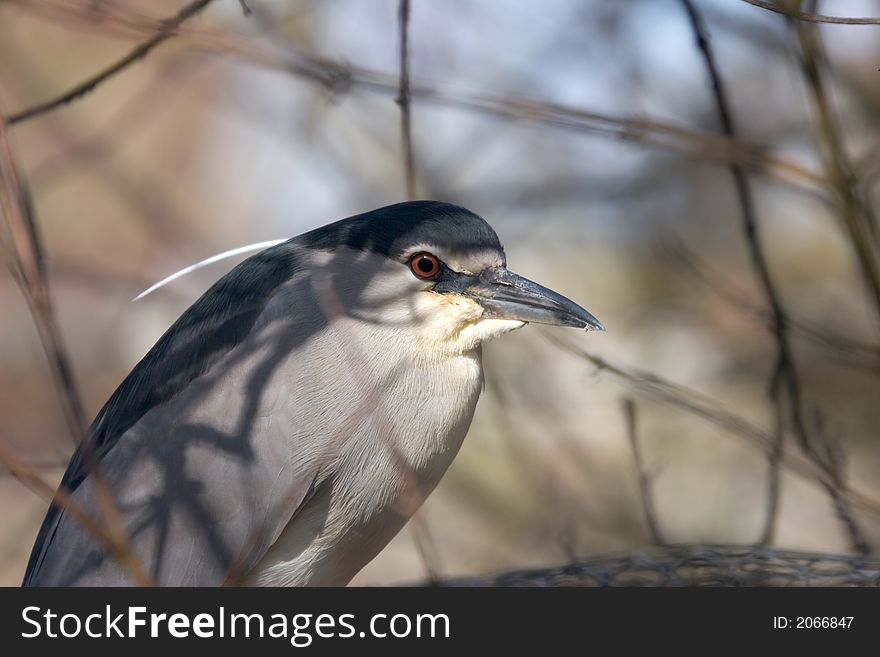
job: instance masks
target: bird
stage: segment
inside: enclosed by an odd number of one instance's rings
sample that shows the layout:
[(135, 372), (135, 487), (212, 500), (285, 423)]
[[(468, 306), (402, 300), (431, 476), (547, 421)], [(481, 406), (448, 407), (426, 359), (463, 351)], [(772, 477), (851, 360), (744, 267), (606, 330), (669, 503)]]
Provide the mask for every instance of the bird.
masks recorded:
[[(87, 439), (74, 453), (60, 485), (73, 504), (113, 526), (151, 584), (166, 586), (345, 586), (398, 533), (438, 483), (456, 455), (469, 428), (483, 386), (482, 343), (532, 322), (588, 330), (605, 330), (590, 312), (563, 296), (509, 270), (501, 240), (482, 216), (442, 201), (409, 201), (373, 210), (323, 226), (256, 253), (219, 279), (175, 321), (115, 390), (90, 426)], [(126, 586), (139, 584), (124, 560), (63, 505), (52, 505), (40, 529), (23, 579), (23, 586)]]

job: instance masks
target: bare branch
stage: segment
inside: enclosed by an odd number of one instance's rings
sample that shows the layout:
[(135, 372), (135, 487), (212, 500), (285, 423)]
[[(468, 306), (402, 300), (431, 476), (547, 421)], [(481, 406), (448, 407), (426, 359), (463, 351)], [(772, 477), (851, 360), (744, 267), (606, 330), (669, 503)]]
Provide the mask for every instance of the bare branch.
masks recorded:
[(810, 457), (828, 473), (828, 478), (823, 485), (832, 502), (837, 517), (849, 537), (852, 551), (863, 554), (869, 554), (871, 550), (866, 537), (856, 520), (853, 512), (844, 495), (846, 484), (844, 473), (844, 455), (836, 440), (826, 429), (824, 419), (819, 409), (814, 409), (813, 416), (813, 434), (815, 438), (814, 454)]
[[(11, 260), (17, 280), (36, 324), (42, 345), (47, 354), (66, 420), (75, 444), (79, 445), (87, 463), (94, 467), (93, 446), (87, 438), (87, 422), (80, 396), (73, 377), (68, 358), (56, 320), (44, 265), (45, 259), (27, 186), (14, 159), (8, 138), (6, 125), (0, 117), (0, 205), (11, 239)], [(94, 532), (99, 526), (94, 519), (81, 517), (83, 513), (72, 511), (73, 517), (98, 538), (129, 573), (135, 582), (146, 584), (150, 581), (131, 549), (117, 508), (99, 473), (95, 469), (92, 473), (95, 494), (105, 527), (100, 535)], [(7, 469), (29, 487), (41, 493), (46, 483), (3, 448), (1, 456)], [(70, 510), (69, 494), (60, 489), (51, 500), (64, 501), (63, 509)]]
[(401, 138), (403, 153), (406, 198), (413, 201), (416, 197), (414, 162), (414, 158), (411, 131), (411, 124), (410, 107), (411, 103), (410, 88), (409, 57), (409, 41), (408, 34), (410, 11), (410, 0), (400, 0), (399, 7), (399, 93), (395, 101), (400, 106), (401, 122)]
[(767, 486), (765, 516), (759, 539), (759, 543), (766, 545), (772, 544), (775, 538), (779, 515), (781, 491), (781, 479), (783, 459), (785, 447), (785, 412), (783, 399), (779, 393), (784, 362), (781, 358), (777, 358), (776, 367), (772, 375), (768, 390), (773, 406), (774, 412), (773, 445), (767, 457)]
[[(710, 423), (727, 433), (745, 439), (746, 443), (770, 455), (774, 447), (774, 437), (772, 433), (744, 418), (727, 410), (721, 404), (707, 396), (646, 371), (619, 365), (591, 353), (552, 332), (543, 331), (539, 334), (552, 343), (585, 360), (601, 372), (606, 372), (625, 383), (633, 393), (683, 410)], [(801, 453), (787, 450), (782, 457), (782, 464), (789, 471), (807, 480), (814, 481), (825, 488), (838, 486), (837, 482), (824, 465)], [(840, 495), (853, 505), (880, 519), (880, 499), (847, 486), (840, 489)]]
[(638, 440), (635, 403), (631, 398), (623, 399), (622, 406), (626, 422), (627, 432), (633, 456), (645, 518), (654, 545), (662, 545), (666, 543), (660, 528), (659, 522), (653, 498), (653, 482), (644, 465)]
[(214, 0), (195, 0), (170, 18), (160, 21), (156, 26), (156, 35), (138, 46), (121, 59), (54, 98), (6, 117), (5, 123), (10, 126), (27, 121), (52, 111), (84, 96), (108, 79), (114, 76), (144, 57), (157, 46), (172, 36), (180, 25), (203, 9)]
[(777, 13), (781, 14), (800, 21), (815, 23), (840, 24), (847, 25), (880, 25), (880, 18), (863, 17), (845, 17), (822, 15), (798, 11), (794, 6), (790, 9), (775, 3), (763, 0), (744, 0), (748, 4)]
[(430, 531), (426, 518), (421, 514), (417, 514), (410, 520), (414, 548), (424, 569), (428, 583), (435, 583), (440, 581), (439, 570), (437, 566), (437, 551), (436, 544)]
[[(61, 487), (55, 490), (27, 465), (18, 459), (0, 440), (0, 463), (17, 479), (25, 486), (55, 506), (67, 512), (104, 546), (113, 557), (118, 560), (136, 583), (143, 586), (151, 586), (152, 582), (141, 564), (134, 554), (125, 535), (112, 531), (94, 518), (80, 505), (75, 501), (67, 490)], [(100, 492), (103, 486), (97, 486), (96, 491)]]
[(59, 394), (65, 419), (75, 444), (81, 444), (84, 440), (88, 423), (80, 395), (73, 376), (69, 358), (55, 316), (44, 264), (45, 258), (37, 224), (33, 216), (32, 205), (28, 189), (14, 158), (8, 139), (6, 125), (0, 117), (0, 206), (11, 240), (11, 250), (10, 259), (18, 282), (35, 322), (43, 348), (47, 355), (55, 384)]
[(859, 186), (838, 130), (820, 69), (820, 63), (824, 57), (816, 27), (790, 19), (790, 25), (795, 32), (800, 46), (801, 67), (813, 101), (819, 147), (828, 181), (831, 185), (837, 201), (841, 218), (861, 269), (863, 279), (875, 312), (880, 317), (880, 259), (877, 222), (869, 198)]
[[(828, 470), (828, 478), (832, 483), (825, 486), (836, 505), (855, 548), (864, 551), (866, 543), (844, 499), (829, 487), (843, 480), (837, 468), (832, 471), (827, 459), (822, 459), (817, 451), (804, 419), (802, 387), (789, 336), (787, 316), (779, 293), (771, 277), (759, 227), (750, 185), (745, 170), (735, 162), (730, 165), (742, 212), (742, 224), (753, 267), (759, 279), (772, 314), (772, 331), (777, 345), (777, 356), (768, 391), (776, 415), (772, 449), (769, 454), (769, 477), (767, 518), (762, 536), (765, 541), (772, 536), (779, 505), (779, 466), (784, 445), (785, 418), (787, 414), (800, 448), (819, 466)], [(712, 47), (701, 16), (691, 0), (682, 0), (699, 48), (707, 67), (723, 131), (731, 139), (737, 139), (736, 131), (725, 88), (716, 64)]]
[[(801, 387), (789, 340), (786, 315), (779, 295), (770, 274), (763, 246), (749, 181), (744, 170), (737, 164), (730, 165), (742, 214), (742, 224), (753, 267), (756, 273), (771, 311), (772, 320), (771, 327), (776, 342), (777, 352), (776, 361), (768, 391), (775, 414), (773, 445), (768, 456), (769, 463), (767, 513), (761, 540), (768, 543), (773, 534), (778, 511), (780, 490), (779, 465), (784, 445), (784, 432), (785, 428), (783, 403), (780, 394), (784, 383), (787, 387), (793, 424), (802, 446), (806, 449), (809, 441), (806, 433), (801, 402)], [(701, 17), (691, 0), (682, 0), (700, 51), (706, 64), (724, 134), (731, 138), (736, 138), (736, 132), (724, 85), (716, 64), (712, 47)]]
[[(485, 91), (460, 90), (426, 83), (410, 79), (409, 97), (440, 105), (455, 107), (510, 120), (529, 121), (560, 129), (583, 133), (593, 133), (668, 150), (685, 155), (723, 163), (736, 162), (762, 175), (767, 175), (810, 193), (824, 192), (828, 184), (824, 177), (794, 162), (774, 155), (764, 145), (741, 142), (673, 123), (643, 117), (619, 117), (542, 100)], [(303, 52), (280, 39), (265, 39), (271, 50), (238, 35), (218, 30), (188, 25), (177, 31), (186, 34), (187, 41), (203, 49), (237, 57), (256, 65), (294, 75), (318, 84), (337, 95), (355, 87), (373, 93), (400, 96), (400, 77)], [(138, 25), (129, 20), (122, 23), (126, 29), (134, 29)], [(35, 107), (18, 113), (31, 113)]]
[[(755, 320), (766, 324), (772, 329), (773, 318), (770, 312), (753, 301), (745, 294), (734, 287), (732, 280), (726, 280), (721, 269), (713, 266), (686, 245), (683, 241), (665, 239), (660, 242), (661, 252), (678, 264), (684, 265), (697, 280), (739, 312), (750, 316)], [(787, 311), (788, 328), (791, 334), (798, 334), (824, 347), (836, 351), (836, 355), (847, 357), (850, 361), (847, 365), (861, 369), (866, 369), (880, 376), (880, 345), (871, 343), (832, 333), (802, 318), (794, 317)]]

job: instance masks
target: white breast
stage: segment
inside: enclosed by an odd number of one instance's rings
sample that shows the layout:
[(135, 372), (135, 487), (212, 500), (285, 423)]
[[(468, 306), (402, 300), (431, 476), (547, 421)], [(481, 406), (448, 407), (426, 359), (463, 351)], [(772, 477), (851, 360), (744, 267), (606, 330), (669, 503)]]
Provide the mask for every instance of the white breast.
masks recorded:
[[(281, 406), (267, 410), (275, 423), (289, 419), (289, 427), (275, 426), (309, 444), (310, 453), (321, 459), (322, 469), (313, 495), (287, 524), (277, 540), (247, 576), (250, 584), (285, 585), (344, 585), (389, 542), (433, 490), (455, 456), (470, 425), (482, 386), (481, 341), (522, 326), (522, 322), (482, 319), (482, 308), (464, 297), (431, 293), (400, 264), (372, 254), (336, 252), (311, 275), (312, 294), (318, 307), (308, 312), (329, 318), (317, 337), (301, 346), (281, 368), (277, 384)], [(364, 272), (353, 276), (352, 267), (362, 268)], [(303, 303), (302, 293), (290, 302)], [(356, 284), (369, 278), (369, 287)], [(283, 298), (277, 312), (285, 312)]]
[[(464, 354), (425, 358), (423, 353), (408, 353), (405, 349), (415, 343), (373, 334), (369, 344), (385, 346), (371, 351), (377, 360), (370, 379), (382, 383), (355, 385), (362, 393), (350, 418), (334, 418), (338, 435), (329, 472), (323, 473), (314, 494), (287, 525), (279, 538), (248, 575), (248, 583), (262, 585), (344, 585), (391, 540), (432, 491), (456, 455), (470, 425), (482, 385), (482, 372), (479, 348)], [(341, 364), (352, 358), (363, 364), (366, 351), (360, 348), (354, 335), (364, 340), (362, 323), (353, 334), (348, 320), (340, 320), (329, 331)], [(329, 345), (322, 340), (321, 352), (326, 354)]]

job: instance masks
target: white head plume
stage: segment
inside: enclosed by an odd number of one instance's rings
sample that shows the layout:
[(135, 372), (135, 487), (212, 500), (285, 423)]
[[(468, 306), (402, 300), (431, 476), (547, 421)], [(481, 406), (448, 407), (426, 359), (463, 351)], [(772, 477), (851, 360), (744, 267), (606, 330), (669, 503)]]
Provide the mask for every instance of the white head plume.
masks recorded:
[(132, 299), (132, 302), (140, 300), (157, 290), (172, 282), (201, 268), (227, 258), (254, 251), (260, 250), (271, 247), (286, 241), (285, 239), (278, 239), (247, 245), (223, 252), (198, 262), (174, 273), (158, 282), (142, 292)]

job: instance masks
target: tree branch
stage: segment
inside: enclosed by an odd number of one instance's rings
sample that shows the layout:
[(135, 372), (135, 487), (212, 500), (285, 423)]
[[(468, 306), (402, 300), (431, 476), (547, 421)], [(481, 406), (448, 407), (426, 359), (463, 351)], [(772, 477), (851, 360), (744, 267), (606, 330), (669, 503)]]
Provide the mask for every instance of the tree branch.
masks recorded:
[(816, 129), (820, 152), (828, 181), (835, 195), (840, 215), (860, 267), (864, 283), (876, 314), (880, 317), (880, 254), (878, 250), (878, 229), (869, 197), (859, 191), (859, 187), (834, 118), (831, 104), (820, 69), (820, 62), (823, 58), (819, 36), (815, 27), (789, 18), (789, 23), (796, 34), (800, 48), (801, 68), (812, 97), (816, 122)]
[(406, 198), (413, 201), (416, 197), (414, 161), (414, 157), (411, 132), (411, 123), (410, 108), (411, 104), (409, 62), (409, 45), (408, 32), (410, 12), (410, 0), (400, 0), (399, 7), (399, 62), (399, 93), (395, 101), (400, 106), (401, 122), (401, 144), (402, 142)]
[(92, 91), (103, 82), (121, 72), (129, 66), (146, 56), (152, 50), (173, 35), (179, 26), (209, 5), (214, 0), (196, 0), (186, 6), (173, 16), (159, 22), (156, 26), (157, 33), (151, 38), (138, 46), (121, 59), (52, 99), (10, 115), (5, 119), (5, 123), (10, 126), (27, 121), (50, 112), (84, 96)]
[[(90, 534), (101, 543), (131, 576), (133, 581), (142, 586), (151, 585), (152, 581), (132, 550), (125, 533), (118, 531), (118, 526), (107, 522), (101, 523), (85, 510), (70, 494), (65, 488), (61, 487), (53, 491), (53, 487), (42, 479), (31, 467), (21, 461), (5, 447), (0, 439), (0, 464), (26, 487), (50, 503), (68, 513)], [(100, 497), (107, 490), (101, 484), (95, 487), (96, 494)], [(107, 511), (106, 504), (102, 504), (102, 509)]]
[(630, 444), (639, 485), (639, 489), (646, 522), (654, 545), (663, 545), (667, 542), (664, 538), (660, 526), (653, 498), (653, 482), (644, 465), (638, 440), (635, 402), (630, 398), (623, 400), (622, 406), (626, 423), (627, 434)]
[[(618, 365), (585, 350), (580, 346), (549, 331), (543, 331), (539, 334), (550, 342), (585, 360), (601, 372), (607, 372), (624, 383), (636, 394), (680, 409), (712, 424), (725, 432), (743, 439), (750, 445), (769, 455), (775, 444), (773, 434), (743, 417), (727, 410), (719, 403), (693, 390), (677, 384), (650, 372)], [(814, 481), (824, 488), (837, 486), (833, 474), (816, 461), (801, 453), (787, 450), (782, 459), (782, 464), (791, 472), (807, 480)], [(853, 505), (880, 519), (880, 500), (870, 494), (846, 486), (840, 489), (840, 495)]]
[(70, 362), (56, 319), (45, 269), (45, 256), (28, 188), (17, 165), (8, 140), (6, 125), (0, 116), (0, 210), (4, 218), (11, 241), (9, 251), (13, 272), (34, 319), (43, 348), (48, 358), (53, 378), (60, 398), (65, 419), (75, 444), (84, 443), (88, 423), (79, 392), (74, 379)]
[[(774, 424), (773, 446), (768, 456), (769, 473), (767, 517), (762, 535), (763, 540), (768, 541), (772, 538), (778, 512), (780, 487), (779, 472), (784, 446), (785, 416), (786, 412), (799, 446), (816, 465), (827, 470), (829, 483), (825, 487), (831, 497), (847, 531), (854, 549), (861, 552), (867, 552), (867, 544), (846, 502), (841, 496), (836, 484), (843, 481), (841, 473), (822, 457), (805, 422), (802, 387), (788, 332), (788, 319), (779, 293), (771, 276), (755, 210), (754, 200), (745, 170), (739, 164), (731, 163), (730, 167), (742, 213), (742, 225), (753, 266), (770, 307), (772, 318), (771, 328), (777, 347), (776, 363), (770, 378), (768, 392), (776, 417)], [(707, 68), (724, 134), (731, 139), (738, 139), (726, 92), (702, 18), (691, 0), (682, 1)]]
[[(410, 98), (511, 120), (522, 120), (580, 133), (592, 133), (668, 150), (692, 157), (702, 158), (723, 163), (736, 162), (758, 173), (770, 176), (826, 200), (825, 191), (830, 186), (825, 178), (792, 161), (773, 155), (765, 145), (739, 142), (674, 123), (639, 117), (619, 117), (542, 100), (485, 91), (464, 91), (410, 80)], [(396, 96), (400, 94), (399, 76), (324, 58), (297, 49), (280, 39), (264, 39), (272, 48), (272, 52), (237, 35), (213, 29), (186, 27), (187, 41), (203, 49), (237, 57), (252, 64), (296, 76), (320, 85), (332, 93), (344, 93), (353, 87), (369, 92)], [(135, 27), (129, 20), (123, 24), (128, 29)], [(113, 14), (108, 13), (106, 20), (112, 20)], [(31, 113), (30, 109), (18, 113)]]
[(772, 2), (761, 0), (743, 0), (748, 4), (801, 21), (815, 23), (821, 23), (851, 25), (880, 25), (880, 18), (840, 17), (836, 16), (820, 15), (799, 11), (793, 8), (789, 9)]

